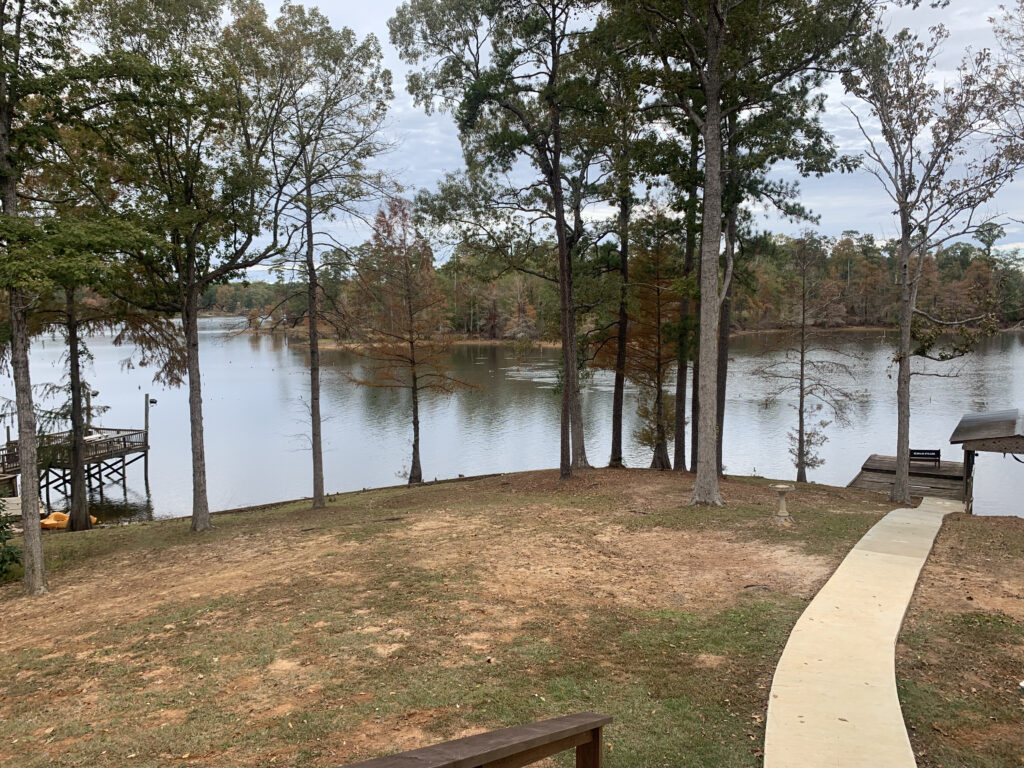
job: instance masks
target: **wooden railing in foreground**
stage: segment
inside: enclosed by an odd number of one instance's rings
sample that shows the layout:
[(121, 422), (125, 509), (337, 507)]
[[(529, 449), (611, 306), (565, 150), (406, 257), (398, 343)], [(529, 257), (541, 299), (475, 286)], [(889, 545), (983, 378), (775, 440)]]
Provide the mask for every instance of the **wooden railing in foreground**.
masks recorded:
[(346, 768), (517, 768), (534, 763), (557, 753), (576, 748), (576, 768), (600, 768), (602, 764), (602, 728), (613, 720), (608, 716), (586, 712), (534, 723), (506, 728), (351, 765)]

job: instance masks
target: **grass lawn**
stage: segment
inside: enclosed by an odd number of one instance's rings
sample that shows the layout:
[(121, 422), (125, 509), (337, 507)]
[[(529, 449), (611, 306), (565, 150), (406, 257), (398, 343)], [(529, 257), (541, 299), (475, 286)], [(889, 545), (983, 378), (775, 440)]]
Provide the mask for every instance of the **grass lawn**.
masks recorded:
[(897, 651), (897, 673), (904, 714), (920, 768), (968, 766), (975, 768), (1007, 768), (1024, 765), (1024, 692), (1019, 685), (1024, 678), (1024, 518), (973, 517), (961, 514), (947, 517), (925, 568), (906, 620)]
[[(767, 692), (778, 656), (798, 615), (856, 540), (891, 507), (873, 493), (802, 485), (788, 498), (797, 526), (781, 530), (769, 521), (777, 497), (764, 480), (731, 479), (722, 484), (727, 506), (715, 509), (686, 507), (692, 476), (636, 470), (593, 470), (560, 484), (555, 472), (533, 472), (468, 481), (334, 496), (325, 511), (311, 513), (303, 503), (215, 517), (216, 530), (197, 537), (183, 520), (44, 536), (52, 594), (42, 599), (23, 599), (16, 582), (0, 587), (0, 763), (15, 766), (332, 766), (490, 729), (585, 710), (611, 714), (616, 720), (607, 731), (607, 766), (759, 766)], [(986, 630), (1001, 642), (1015, 631), (999, 626)]]

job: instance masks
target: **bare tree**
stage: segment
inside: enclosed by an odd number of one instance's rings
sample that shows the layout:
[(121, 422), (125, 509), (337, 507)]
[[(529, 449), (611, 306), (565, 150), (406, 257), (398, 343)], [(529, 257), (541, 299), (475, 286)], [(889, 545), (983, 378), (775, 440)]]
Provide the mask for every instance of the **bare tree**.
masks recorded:
[(899, 288), (899, 336), (895, 359), (897, 366), (897, 428), (896, 473), (891, 497), (895, 502), (910, 503), (909, 462), (910, 402), (912, 339), (918, 292), (926, 255), (954, 239), (973, 233), (993, 218), (980, 210), (1018, 171), (1022, 162), (1014, 134), (997, 128), (1011, 109), (1006, 92), (996, 86), (996, 69), (988, 50), (966, 56), (951, 80), (941, 87), (935, 83), (934, 69), (946, 31), (942, 26), (933, 28), (925, 41), (905, 28), (888, 38), (880, 26), (864, 40), (856, 54), (857, 67), (843, 76), (846, 89), (868, 106), (868, 117), (853, 113), (867, 145), (863, 153), (865, 169), (877, 179), (894, 205), (899, 227), (896, 283)]
[(359, 204), (382, 193), (386, 180), (382, 173), (369, 170), (367, 163), (387, 150), (380, 133), (391, 92), (389, 72), (381, 68), (381, 47), (372, 35), (359, 42), (351, 29), (334, 30), (320, 12), (288, 4), (275, 24), (283, 59), (292, 62), (290, 91), (282, 117), (284, 131), (274, 150), (284, 159), (274, 167), (291, 174), (292, 209), (287, 214), (299, 231), (297, 251), (284, 259), (298, 266), (307, 286), (306, 309), (310, 355), (310, 405), (313, 489), (312, 506), (319, 509), (325, 505), (320, 392), (320, 336), (321, 304), (325, 300), (317, 274), (323, 251), (334, 252), (339, 245), (324, 225), (341, 217), (362, 217)]
[[(834, 315), (839, 304), (839, 289), (827, 280), (824, 244), (811, 233), (788, 243), (792, 255), (788, 265), (793, 305), (784, 308), (781, 319), (783, 325), (789, 328), (783, 336), (780, 356), (758, 367), (753, 373), (767, 381), (771, 388), (765, 399), (767, 405), (796, 395), (797, 428), (789, 433), (791, 444), (790, 450), (797, 472), (796, 482), (807, 482), (807, 470), (821, 465), (824, 461), (814, 450), (828, 440), (823, 431), (831, 422), (846, 423), (849, 407), (858, 394), (850, 388), (854, 381), (856, 357), (840, 353), (821, 330), (820, 325)], [(832, 419), (820, 418), (815, 424), (812, 417), (826, 411)]]

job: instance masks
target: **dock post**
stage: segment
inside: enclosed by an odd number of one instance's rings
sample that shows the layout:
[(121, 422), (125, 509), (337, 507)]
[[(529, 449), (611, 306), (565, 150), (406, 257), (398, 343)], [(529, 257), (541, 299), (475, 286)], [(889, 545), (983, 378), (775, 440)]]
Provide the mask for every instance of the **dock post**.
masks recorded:
[(144, 469), (144, 481), (148, 496), (149, 488), (149, 460), (148, 456), (149, 452), (149, 448), (148, 435), (150, 423), (150, 400), (149, 393), (145, 393), (144, 441), (145, 446), (143, 455)]
[(964, 449), (964, 511), (968, 514), (973, 514), (973, 476), (975, 461), (975, 450)]

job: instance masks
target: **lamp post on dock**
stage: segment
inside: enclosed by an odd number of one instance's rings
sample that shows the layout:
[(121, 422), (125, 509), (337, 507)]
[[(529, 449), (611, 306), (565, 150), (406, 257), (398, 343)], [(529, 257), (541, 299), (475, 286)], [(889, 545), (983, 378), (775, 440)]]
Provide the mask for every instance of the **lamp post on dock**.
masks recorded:
[(144, 453), (143, 457), (144, 465), (144, 481), (147, 497), (150, 491), (149, 484), (149, 439), (150, 417), (150, 406), (157, 403), (157, 399), (151, 399), (149, 393), (145, 393), (144, 416)]

